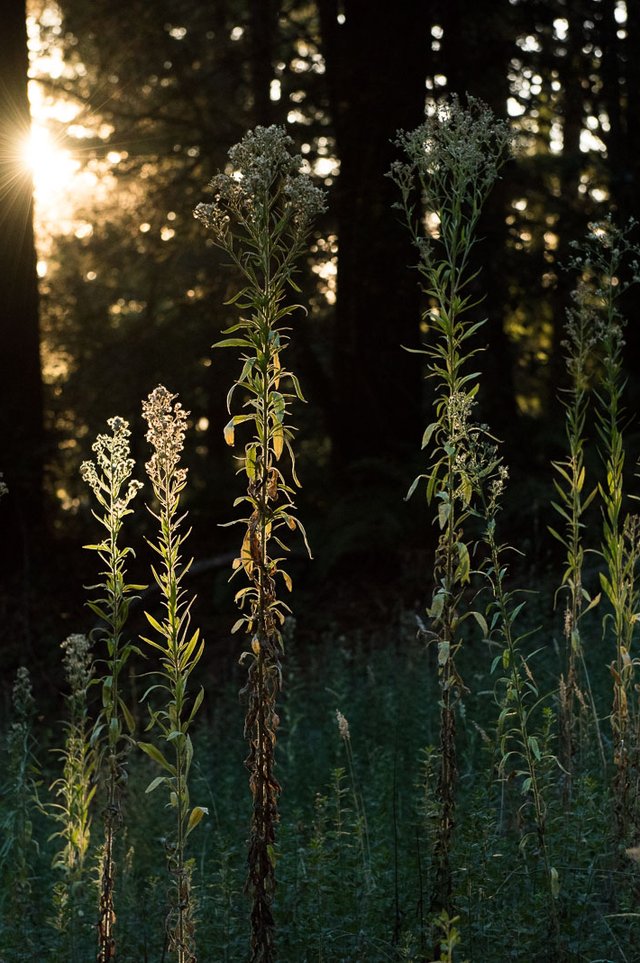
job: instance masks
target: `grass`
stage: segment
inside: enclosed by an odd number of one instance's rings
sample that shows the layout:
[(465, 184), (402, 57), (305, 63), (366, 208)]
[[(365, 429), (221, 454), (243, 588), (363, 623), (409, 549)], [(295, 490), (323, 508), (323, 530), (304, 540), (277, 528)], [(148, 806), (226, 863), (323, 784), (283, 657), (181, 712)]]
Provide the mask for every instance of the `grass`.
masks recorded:
[[(293, 642), (289, 665), (291, 684), (285, 691), (277, 763), (282, 786), (274, 913), (281, 961), (426, 960), (431, 941), (428, 913), (431, 835), (434, 806), (433, 744), (437, 741), (437, 680), (432, 658), (410, 625), (412, 613), (405, 613), (402, 626), (392, 624), (376, 639), (326, 637), (301, 665)], [(494, 745), (484, 742), (496, 720), (488, 650), (469, 645), (463, 667), (477, 694), (464, 700), (464, 718), (460, 726), (460, 790), (452, 859), (460, 941), (455, 960), (549, 960), (548, 917), (538, 854), (520, 847), (517, 789), (491, 779)], [(194, 862), (193, 889), (199, 958), (235, 961), (247, 958), (248, 909), (244, 886), (249, 818), (243, 769), (242, 710), (237, 701), (237, 682), (231, 683), (195, 731), (191, 794), (206, 804), (211, 814), (190, 837)], [(568, 960), (633, 960), (639, 957), (633, 917), (617, 915), (635, 911), (635, 864), (620, 870), (611, 825), (609, 791), (594, 751), (592, 770), (575, 777), (571, 820), (563, 819), (560, 786), (552, 792), (548, 822), (549, 843), (555, 853), (561, 896), (561, 934)], [(159, 793), (143, 794), (157, 769), (138, 751), (129, 760), (125, 831), (119, 839), (119, 953), (122, 960), (162, 960), (166, 897), (164, 836), (167, 812)], [(36, 817), (42, 850), (31, 857), (33, 920), (50, 917), (53, 845), (47, 842), (44, 816)], [(30, 936), (36, 958), (56, 960), (58, 934), (52, 926), (34, 924)], [(5, 874), (0, 936), (5, 960), (20, 959), (7, 944), (11, 929), (6, 906), (11, 891)], [(351, 769), (336, 719), (337, 707), (349, 719)], [(87, 920), (83, 959), (93, 956), (95, 937), (93, 920)], [(366, 866), (363, 862), (361, 806), (366, 816), (368, 845)], [(100, 851), (94, 839), (87, 862), (94, 867)], [(603, 713), (607, 692), (606, 679), (598, 695)]]

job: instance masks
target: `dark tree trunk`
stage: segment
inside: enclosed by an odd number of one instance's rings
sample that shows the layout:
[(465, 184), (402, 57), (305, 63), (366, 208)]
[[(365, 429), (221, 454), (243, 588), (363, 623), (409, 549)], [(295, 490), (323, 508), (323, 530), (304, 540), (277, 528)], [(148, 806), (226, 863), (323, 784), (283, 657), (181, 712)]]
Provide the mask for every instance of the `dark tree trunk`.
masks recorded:
[[(616, 124), (611, 120), (611, 128), (607, 138), (607, 153), (611, 168), (611, 192), (616, 221), (622, 226), (631, 216), (640, 222), (640, 5), (637, 0), (632, 0), (627, 6), (626, 38), (620, 39), (616, 36), (618, 25), (615, 20), (613, 6), (604, 10), (605, 36), (603, 44), (608, 73), (616, 79), (615, 93), (618, 99), (619, 113)], [(636, 322), (640, 309), (640, 287), (633, 285), (624, 297), (623, 306), (624, 313), (629, 322), (625, 331), (628, 384), (628, 403), (630, 411), (637, 411), (640, 404), (640, 328)], [(640, 242), (640, 230), (636, 227), (632, 237), (636, 243)], [(605, 90), (611, 94), (611, 81), (605, 83)], [(633, 420), (634, 430), (638, 427), (637, 420)]]
[(346, 0), (339, 9), (335, 0), (322, 0), (318, 3), (330, 101), (340, 172), (331, 202), (338, 222), (338, 293), (333, 360), (334, 383), (330, 417), (335, 466), (339, 468), (363, 458), (384, 459), (409, 445), (414, 451), (421, 438), (421, 372), (415, 357), (404, 351), (402, 346), (417, 346), (419, 330), (419, 295), (416, 275), (408, 269), (417, 260), (406, 231), (392, 205), (397, 201), (395, 187), (385, 175), (398, 152), (393, 143), (398, 128), (411, 129), (423, 120), (429, 44), (430, 4), (397, 4), (393, 9), (364, 0)]
[(273, 62), (274, 14), (272, 0), (251, 0), (249, 7), (249, 19), (253, 108), (253, 125), (269, 126), (274, 120), (273, 103), (270, 96), (270, 87), (273, 76)]
[[(483, 420), (489, 423), (493, 431), (507, 443), (507, 447), (517, 449), (517, 416), (513, 371), (514, 362), (505, 326), (505, 312), (509, 299), (505, 286), (506, 206), (510, 196), (508, 167), (488, 198), (479, 227), (480, 242), (474, 253), (475, 267), (481, 269), (475, 284), (477, 298), (484, 298), (477, 313), (486, 319), (485, 327), (478, 333), (478, 341), (488, 346), (479, 361), (483, 371), (480, 398)], [(505, 118), (508, 93), (508, 65), (514, 49), (513, 32), (510, 28), (511, 10), (508, 0), (446, 0), (442, 5), (441, 24), (444, 30), (441, 59), (442, 71), (447, 79), (447, 90), (458, 95), (463, 103), (468, 95), (480, 99), (500, 118)]]
[(35, 541), (42, 531), (42, 493), (41, 488), (43, 453), (42, 388), (39, 347), (38, 304), (36, 262), (34, 243), (32, 181), (22, 158), (22, 146), (31, 128), (27, 88), (28, 64), (25, 3), (11, 0), (3, 7), (0, 67), (0, 320), (2, 367), (0, 380), (0, 464), (10, 493), (2, 506), (2, 570), (26, 574)]

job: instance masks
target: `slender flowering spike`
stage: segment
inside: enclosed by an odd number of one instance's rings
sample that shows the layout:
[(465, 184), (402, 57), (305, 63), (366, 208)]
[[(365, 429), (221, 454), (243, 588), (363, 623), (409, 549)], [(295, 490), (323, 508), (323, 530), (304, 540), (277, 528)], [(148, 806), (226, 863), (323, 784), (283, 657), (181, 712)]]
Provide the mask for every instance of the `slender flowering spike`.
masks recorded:
[(130, 455), (128, 422), (115, 416), (107, 422), (112, 434), (100, 434), (92, 447), (96, 461), (85, 461), (81, 466), (81, 476), (91, 489), (103, 513), (96, 516), (104, 530), (103, 540), (98, 544), (85, 547), (97, 552), (103, 565), (102, 597), (87, 604), (102, 623), (98, 633), (103, 637), (106, 653), (106, 669), (102, 689), (102, 708), (96, 721), (92, 740), (98, 753), (100, 771), (106, 786), (106, 803), (103, 813), (105, 837), (101, 869), (98, 963), (108, 963), (115, 954), (115, 918), (114, 895), (115, 879), (114, 840), (122, 821), (121, 788), (126, 779), (126, 755), (133, 729), (133, 718), (122, 696), (120, 682), (122, 672), (133, 650), (131, 643), (123, 638), (132, 592), (143, 587), (126, 584), (126, 560), (132, 549), (120, 546), (120, 537), (125, 518), (131, 513), (131, 503), (142, 486), (140, 482), (131, 478), (134, 462)]
[(148, 788), (148, 793), (163, 784), (168, 791), (169, 805), (175, 813), (174, 832), (166, 842), (167, 862), (172, 881), (171, 906), (166, 926), (170, 950), (177, 955), (178, 963), (195, 963), (195, 925), (193, 917), (191, 893), (191, 861), (186, 858), (187, 837), (208, 811), (203, 807), (189, 805), (189, 772), (194, 753), (189, 730), (204, 695), (202, 688), (193, 700), (188, 689), (188, 679), (205, 649), (198, 631), (190, 632), (190, 606), (181, 583), (190, 566), (181, 564), (181, 548), (186, 536), (180, 533), (180, 497), (186, 485), (187, 471), (178, 466), (184, 443), (188, 414), (165, 387), (159, 385), (143, 404), (143, 414), (148, 426), (146, 438), (154, 450), (146, 466), (158, 507), (153, 513), (159, 524), (158, 541), (152, 546), (163, 560), (163, 566), (153, 572), (163, 601), (164, 615), (162, 623), (147, 613), (148, 621), (161, 639), (144, 639), (160, 657), (160, 684), (151, 686), (143, 698), (161, 690), (167, 696), (164, 704), (150, 710), (152, 719), (147, 729), (158, 728), (164, 740), (164, 751), (172, 758), (171, 763), (155, 744), (139, 743), (140, 748), (162, 766), (162, 774), (154, 779)]
[(61, 643), (64, 669), (69, 692), (66, 697), (68, 712), (65, 728), (65, 743), (59, 754), (62, 760), (62, 775), (49, 787), (56, 800), (47, 807), (52, 818), (59, 828), (51, 837), (60, 839), (63, 845), (54, 857), (53, 867), (63, 875), (54, 888), (54, 900), (56, 908), (55, 924), (69, 959), (75, 960), (78, 955), (79, 925), (88, 912), (85, 873), (85, 863), (90, 841), (91, 819), (91, 805), (96, 789), (94, 777), (96, 754), (90, 741), (91, 729), (87, 704), (87, 693), (94, 671), (90, 639), (86, 635), (74, 633)]
[(507, 124), (497, 120), (487, 106), (472, 98), (464, 109), (455, 96), (435, 109), (415, 131), (399, 133), (397, 143), (406, 158), (393, 164), (389, 174), (400, 190), (400, 206), (419, 255), (418, 266), (424, 289), (434, 306), (426, 315), (432, 340), (423, 350), (428, 359), (428, 375), (436, 384), (434, 419), (424, 432), (423, 447), (431, 450), (430, 467), (410, 486), (408, 498), (423, 479), (427, 481), (427, 499), (437, 505), (436, 523), (440, 532), (434, 567), (434, 592), (429, 612), (438, 646), (438, 670), (441, 693), (440, 760), (438, 799), (440, 808), (437, 838), (434, 849), (435, 879), (430, 908), (434, 914), (453, 912), (451, 850), (455, 818), (457, 775), (456, 748), (456, 707), (464, 687), (455, 661), (462, 642), (460, 609), (471, 573), (470, 550), (464, 534), (473, 513), (473, 475), (487, 476), (493, 459), (479, 442), (486, 431), (485, 426), (472, 426), (470, 418), (479, 384), (477, 374), (468, 372), (469, 363), (478, 350), (467, 343), (479, 324), (469, 313), (473, 305), (467, 290), (474, 276), (469, 262), (483, 203), (510, 153), (512, 136)]
[[(234, 570), (245, 575), (249, 583), (237, 593), (236, 600), (243, 612), (233, 631), (243, 628), (250, 642), (241, 657), (248, 665), (246, 733), (250, 751), (246, 761), (253, 804), (247, 887), (253, 901), (251, 916), (252, 963), (270, 963), (275, 959), (274, 924), (271, 906), (275, 884), (275, 829), (278, 818), (277, 801), (280, 788), (274, 773), (276, 732), (279, 723), (276, 704), (281, 682), (282, 628), (289, 608), (278, 596), (279, 579), (290, 591), (291, 579), (282, 566), (282, 538), (289, 530), (304, 533), (293, 504), (293, 485), (297, 485), (289, 410), (294, 399), (303, 399), (296, 376), (282, 365), (290, 331), (284, 324), (296, 308), (284, 302), (288, 286), (297, 289), (293, 277), (314, 218), (324, 210), (324, 194), (300, 171), (301, 159), (292, 154), (292, 141), (280, 126), (252, 130), (228, 153), (233, 173), (221, 173), (212, 180), (213, 203), (199, 205), (194, 214), (210, 229), (214, 242), (229, 256), (244, 285), (233, 300), (243, 312), (239, 322), (225, 333), (233, 335), (216, 346), (242, 348), (242, 371), (227, 396), (231, 418), (224, 431), (226, 442), (235, 447), (237, 427), (250, 425), (252, 432), (239, 462), (247, 480), (245, 532)], [(246, 398), (240, 413), (232, 414), (231, 402), (237, 387)], [(290, 464), (291, 482), (285, 477), (285, 456)]]
[(632, 786), (637, 778), (637, 762), (633, 741), (638, 725), (629, 712), (634, 700), (636, 665), (630, 650), (636, 618), (634, 606), (636, 598), (635, 575), (637, 556), (634, 538), (625, 527), (624, 509), (625, 419), (623, 400), (625, 381), (623, 366), (624, 331), (626, 322), (621, 312), (620, 298), (629, 288), (640, 281), (640, 246), (630, 241), (630, 235), (638, 226), (632, 218), (623, 229), (617, 226), (609, 219), (589, 225), (589, 232), (581, 245), (574, 245), (577, 252), (571, 264), (579, 273), (596, 316), (594, 324), (595, 333), (600, 342), (601, 378), (596, 391), (597, 403), (596, 416), (606, 477), (599, 487), (602, 503), (602, 538), (601, 553), (606, 569), (600, 573), (602, 590), (613, 610), (602, 619), (605, 633), (614, 635), (615, 659), (610, 666), (613, 682), (613, 701), (611, 721), (615, 773), (613, 783), (617, 829), (620, 841), (628, 837), (633, 823), (640, 819)]
[[(16, 959), (23, 958), (22, 953), (25, 947), (30, 945), (28, 933), (33, 921), (33, 908), (32, 881), (35, 876), (32, 855), (38, 849), (33, 833), (33, 815), (39, 803), (37, 786), (39, 771), (33, 752), (34, 741), (32, 730), (35, 708), (31, 679), (27, 667), (19, 667), (12, 689), (12, 719), (6, 731), (6, 754), (0, 791), (3, 803), (2, 842), (0, 849), (0, 868), (8, 897), (3, 907), (7, 916), (12, 922), (11, 933), (17, 941), (13, 948), (20, 949)], [(9, 929), (5, 928), (3, 934), (9, 935)]]
[(345, 741), (350, 739), (350, 733), (348, 720), (346, 718), (340, 711), (341, 710), (336, 710), (336, 716), (340, 737)]
[(158, 386), (143, 403), (143, 416), (148, 424), (146, 439), (154, 449), (150, 461), (146, 463), (147, 472), (153, 485), (161, 483), (172, 474), (176, 487), (186, 480), (186, 469), (176, 469), (183, 449), (188, 414), (179, 402), (173, 403), (177, 395), (172, 395), (164, 386)]
[(17, 671), (12, 691), (12, 705), (18, 720), (21, 723), (29, 721), (33, 714), (35, 706), (35, 701), (33, 695), (33, 688), (29, 671), (26, 667), (22, 666)]

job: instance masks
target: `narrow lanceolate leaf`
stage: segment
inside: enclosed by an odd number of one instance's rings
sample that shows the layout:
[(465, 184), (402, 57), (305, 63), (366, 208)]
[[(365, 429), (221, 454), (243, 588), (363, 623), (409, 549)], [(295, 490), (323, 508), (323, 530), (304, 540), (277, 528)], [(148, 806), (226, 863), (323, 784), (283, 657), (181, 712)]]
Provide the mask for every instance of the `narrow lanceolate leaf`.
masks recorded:
[(205, 807), (195, 806), (192, 810), (189, 817), (186, 833), (188, 835), (200, 822), (205, 815), (208, 815), (208, 809)]
[(251, 341), (244, 338), (228, 338), (221, 341), (214, 343), (213, 347), (216, 348), (239, 347), (244, 347), (250, 349), (254, 347)]
[(273, 449), (276, 460), (279, 460), (282, 454), (284, 443), (284, 432), (282, 424), (276, 423), (273, 429)]
[(166, 758), (158, 747), (150, 743), (145, 743), (139, 742), (138, 746), (141, 750), (173, 776), (176, 776), (176, 769)]
[(167, 776), (158, 776), (153, 779), (146, 788), (145, 793), (150, 793), (154, 791), (157, 787), (165, 783)]

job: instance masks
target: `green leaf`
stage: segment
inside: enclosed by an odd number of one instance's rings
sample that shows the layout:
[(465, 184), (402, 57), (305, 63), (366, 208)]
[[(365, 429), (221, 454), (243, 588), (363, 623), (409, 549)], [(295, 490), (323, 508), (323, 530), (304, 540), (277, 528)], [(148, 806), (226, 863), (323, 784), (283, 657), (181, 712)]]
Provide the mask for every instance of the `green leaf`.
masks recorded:
[(540, 762), (541, 756), (539, 745), (536, 736), (528, 736), (528, 745), (536, 760)]
[(414, 493), (420, 481), (429, 477), (427, 475), (421, 474), (416, 477), (412, 483), (404, 499), (406, 502), (410, 499)]
[(118, 699), (120, 709), (123, 715), (128, 729), (130, 734), (134, 733), (135, 727), (135, 722), (132, 714), (128, 707), (124, 701), (120, 696)]
[(480, 627), (484, 637), (488, 637), (489, 631), (486, 621), (483, 615), (479, 612), (472, 610), (470, 613)]
[(145, 611), (145, 616), (150, 624), (157, 632), (163, 636), (166, 636), (166, 631), (160, 623), (149, 613)]
[(197, 713), (203, 701), (204, 697), (204, 688), (201, 687), (194, 701), (194, 703), (187, 721), (187, 725), (190, 725), (193, 719)]
[(438, 521), (440, 529), (443, 530), (446, 526), (450, 516), (451, 510), (451, 506), (446, 493), (441, 493), (442, 500), (438, 508)]
[(445, 593), (442, 589), (433, 596), (431, 606), (428, 610), (429, 617), (435, 621), (441, 618), (444, 607)]
[(241, 338), (227, 338), (212, 345), (213, 348), (242, 347), (253, 348), (254, 346), (249, 340)]
[(449, 659), (450, 655), (450, 645), (449, 641), (445, 640), (441, 640), (438, 644), (438, 665), (441, 667), (445, 665)]
[(245, 471), (247, 476), (250, 481), (255, 481), (256, 477), (257, 453), (256, 445), (250, 445), (246, 447), (245, 456)]
[(174, 766), (170, 764), (158, 747), (152, 744), (139, 742), (138, 747), (173, 776), (176, 776), (176, 770)]
[(439, 426), (439, 422), (433, 422), (426, 428), (422, 438), (421, 449), (425, 449), (429, 443), (434, 432)]
[(165, 782), (167, 778), (166, 776), (156, 776), (146, 788), (145, 793), (150, 793), (154, 791), (157, 787)]

